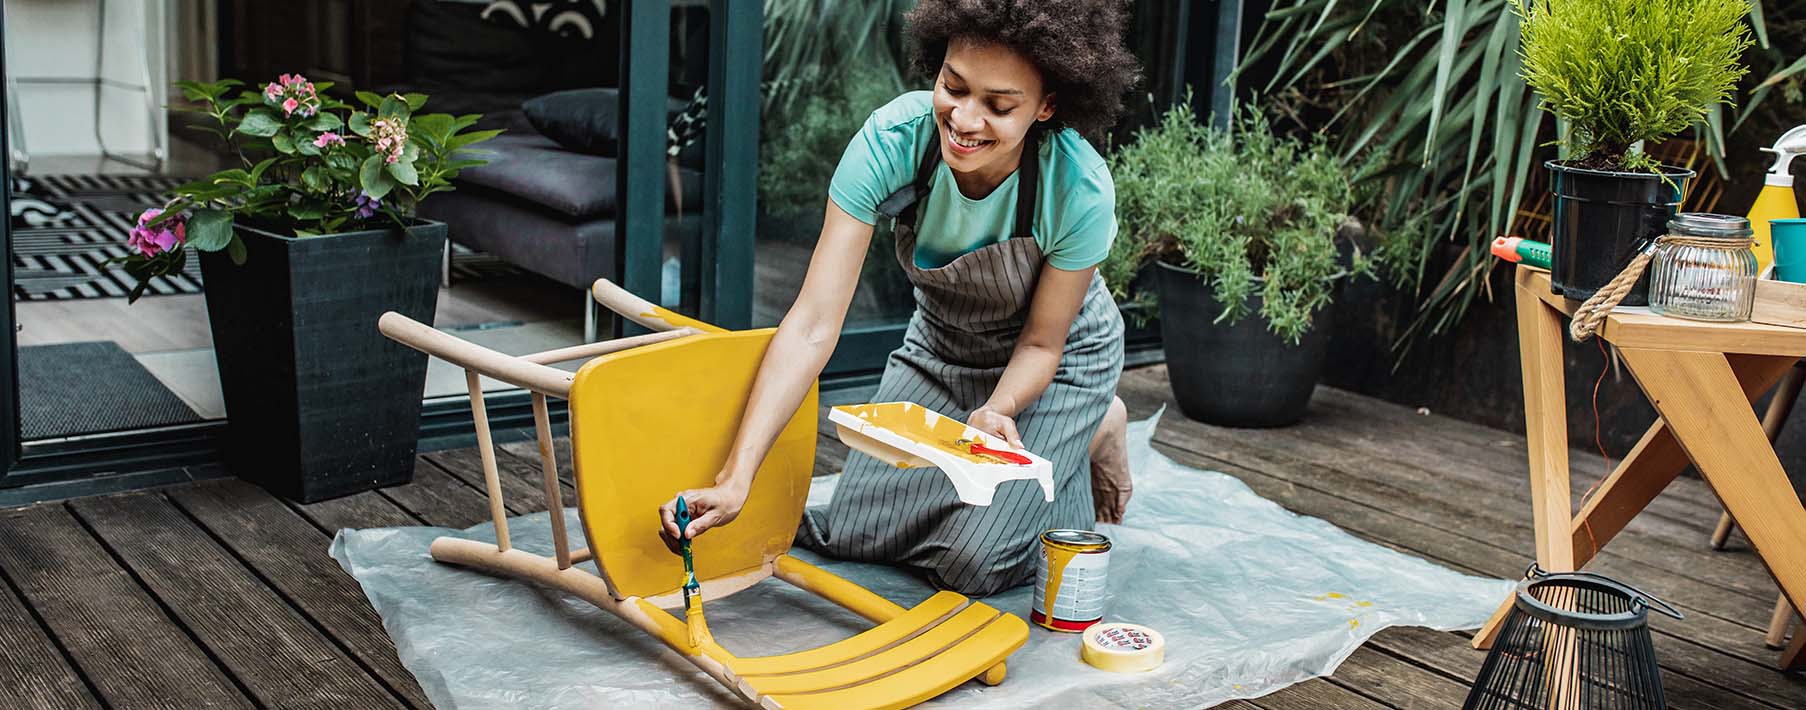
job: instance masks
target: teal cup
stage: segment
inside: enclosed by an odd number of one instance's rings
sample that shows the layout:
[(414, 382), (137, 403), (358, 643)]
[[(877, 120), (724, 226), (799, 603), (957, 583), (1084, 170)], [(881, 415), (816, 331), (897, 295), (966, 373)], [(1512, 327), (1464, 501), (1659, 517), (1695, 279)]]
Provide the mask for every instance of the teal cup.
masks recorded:
[(1775, 276), (1778, 280), (1799, 283), (1806, 283), (1806, 218), (1770, 219), (1771, 231), (1771, 241), (1773, 248), (1775, 264)]

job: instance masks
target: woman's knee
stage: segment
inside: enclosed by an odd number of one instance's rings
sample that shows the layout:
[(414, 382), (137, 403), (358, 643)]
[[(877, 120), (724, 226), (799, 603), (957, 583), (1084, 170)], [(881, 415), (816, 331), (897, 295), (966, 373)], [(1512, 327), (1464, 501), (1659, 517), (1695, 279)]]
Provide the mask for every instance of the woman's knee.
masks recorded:
[(1126, 437), (1127, 414), (1126, 406), (1119, 397), (1114, 397), (1100, 423), (1088, 448), (1094, 459), (1096, 453), (1104, 443), (1112, 441), (1119, 441)]
[(972, 544), (950, 549), (939, 565), (929, 571), (934, 586), (974, 597), (987, 596), (1029, 581), (1033, 574), (1033, 567), (1024, 564), (1023, 555), (1003, 541), (995, 541), (990, 544)]

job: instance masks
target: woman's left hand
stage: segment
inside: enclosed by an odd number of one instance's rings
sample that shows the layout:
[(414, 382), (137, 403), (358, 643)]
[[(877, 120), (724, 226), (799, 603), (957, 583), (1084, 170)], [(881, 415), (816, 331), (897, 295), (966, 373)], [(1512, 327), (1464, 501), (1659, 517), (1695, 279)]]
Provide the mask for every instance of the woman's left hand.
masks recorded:
[(987, 404), (973, 411), (967, 420), (969, 425), (982, 431), (993, 435), (1017, 449), (1022, 449), (1023, 445), (1018, 434), (1013, 418), (998, 411)]

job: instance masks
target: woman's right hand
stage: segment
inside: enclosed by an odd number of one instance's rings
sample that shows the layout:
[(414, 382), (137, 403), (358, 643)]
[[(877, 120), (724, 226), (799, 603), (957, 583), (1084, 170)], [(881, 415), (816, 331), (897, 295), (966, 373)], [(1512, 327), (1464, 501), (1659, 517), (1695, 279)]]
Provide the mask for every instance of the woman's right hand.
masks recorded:
[(679, 495), (684, 498), (691, 520), (687, 530), (680, 532), (675, 518), (675, 499), (660, 505), (661, 532), (669, 546), (675, 546), (680, 539), (693, 538), (712, 528), (730, 523), (738, 516), (748, 496), (749, 487), (730, 481), (712, 487), (682, 491)]

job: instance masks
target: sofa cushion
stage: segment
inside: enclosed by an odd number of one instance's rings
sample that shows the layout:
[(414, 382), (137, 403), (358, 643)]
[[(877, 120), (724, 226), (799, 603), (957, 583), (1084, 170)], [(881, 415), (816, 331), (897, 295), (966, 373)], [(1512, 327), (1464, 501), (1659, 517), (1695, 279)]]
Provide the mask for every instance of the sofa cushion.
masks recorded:
[[(545, 136), (529, 133), (505, 133), (475, 147), (492, 153), (481, 157), (491, 162), (461, 172), (457, 182), (488, 188), (544, 207), (572, 218), (586, 218), (613, 214), (616, 200), (616, 159), (567, 150)], [(686, 213), (700, 210), (701, 176), (693, 170), (679, 170)]]
[[(611, 88), (586, 88), (553, 92), (522, 101), (521, 108), (530, 124), (537, 130), (569, 150), (610, 157), (618, 156), (619, 112), (618, 90)], [(700, 115), (704, 108), (700, 97), (687, 101), (667, 98), (666, 117), (668, 141), (681, 130), (679, 163), (687, 167), (700, 169), (703, 157), (700, 140)]]

